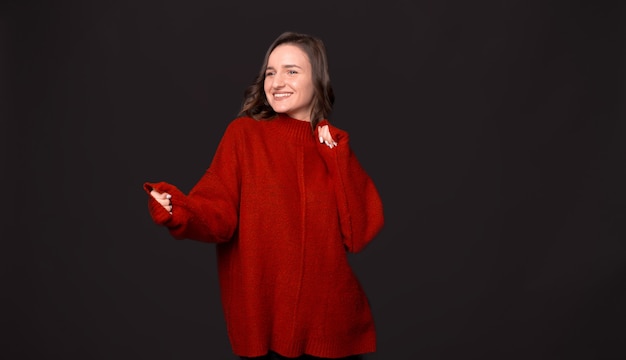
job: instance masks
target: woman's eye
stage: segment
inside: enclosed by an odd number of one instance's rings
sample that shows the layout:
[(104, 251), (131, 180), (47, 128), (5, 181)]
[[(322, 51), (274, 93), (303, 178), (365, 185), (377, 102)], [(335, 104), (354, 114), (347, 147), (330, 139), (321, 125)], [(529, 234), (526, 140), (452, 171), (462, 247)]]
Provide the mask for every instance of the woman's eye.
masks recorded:
[(290, 70), (289, 69), (288, 74), (293, 75), (298, 73), (298, 72), (294, 70)]
[(271, 72), (266, 72), (265, 75), (266, 77), (271, 76), (275, 73)]

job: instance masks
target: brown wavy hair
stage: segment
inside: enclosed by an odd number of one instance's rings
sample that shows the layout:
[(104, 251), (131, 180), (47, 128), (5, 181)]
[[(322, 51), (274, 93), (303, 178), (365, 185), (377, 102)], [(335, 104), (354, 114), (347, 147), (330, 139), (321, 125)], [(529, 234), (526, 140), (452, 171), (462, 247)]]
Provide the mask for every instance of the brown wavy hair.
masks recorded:
[(313, 105), (311, 115), (311, 126), (313, 131), (321, 120), (328, 119), (332, 111), (334, 103), (334, 93), (331, 84), (325, 46), (321, 39), (311, 35), (289, 31), (283, 33), (276, 38), (267, 50), (261, 69), (253, 82), (246, 88), (242, 105), (238, 115), (251, 117), (258, 120), (269, 120), (276, 117), (277, 113), (272, 108), (267, 101), (264, 86), (265, 77), (269, 56), (276, 47), (283, 44), (291, 44), (297, 46), (306, 53), (311, 64), (314, 89)]

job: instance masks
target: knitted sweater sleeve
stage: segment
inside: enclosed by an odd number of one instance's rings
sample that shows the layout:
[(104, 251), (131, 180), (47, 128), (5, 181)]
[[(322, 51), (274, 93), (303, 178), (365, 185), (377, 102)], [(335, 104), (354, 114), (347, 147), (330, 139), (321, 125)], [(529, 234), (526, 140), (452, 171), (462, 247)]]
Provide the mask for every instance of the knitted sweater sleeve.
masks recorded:
[(144, 189), (148, 194), (153, 189), (171, 194), (173, 209), (171, 214), (160, 205), (153, 197), (149, 195), (148, 206), (151, 216), (155, 223), (166, 226), (173, 237), (177, 239), (190, 239), (205, 242), (221, 243), (231, 239), (238, 224), (239, 192), (240, 179), (238, 170), (236, 131), (229, 125), (217, 148), (210, 166), (188, 194), (184, 193), (175, 186), (166, 182), (144, 182)]
[(349, 252), (355, 253), (364, 249), (375, 237), (380, 231), (384, 224), (384, 220), (382, 200), (373, 181), (363, 168), (350, 146), (348, 133), (331, 125), (328, 121), (324, 120), (319, 125), (329, 125), (330, 132), (338, 145), (332, 149), (320, 143), (321, 152), (327, 163), (334, 183), (340, 220), (340, 224), (344, 245)]

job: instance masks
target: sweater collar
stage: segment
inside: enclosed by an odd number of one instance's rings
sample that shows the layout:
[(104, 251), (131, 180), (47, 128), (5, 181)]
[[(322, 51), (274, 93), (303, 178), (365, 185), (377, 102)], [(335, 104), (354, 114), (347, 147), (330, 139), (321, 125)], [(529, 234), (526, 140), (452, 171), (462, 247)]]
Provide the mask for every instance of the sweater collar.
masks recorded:
[(276, 130), (280, 135), (280, 139), (292, 139), (299, 142), (313, 139), (313, 136), (310, 122), (294, 119), (284, 114), (279, 114), (276, 118), (270, 121), (278, 125)]

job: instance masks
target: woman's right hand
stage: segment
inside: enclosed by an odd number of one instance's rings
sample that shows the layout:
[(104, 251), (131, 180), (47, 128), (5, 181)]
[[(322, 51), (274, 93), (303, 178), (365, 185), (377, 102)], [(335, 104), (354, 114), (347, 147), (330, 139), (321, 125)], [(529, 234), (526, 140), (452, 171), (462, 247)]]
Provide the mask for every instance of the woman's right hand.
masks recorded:
[(171, 199), (172, 196), (168, 193), (160, 193), (153, 189), (150, 193), (151, 196), (158, 202), (172, 215), (173, 207)]
[(322, 125), (324, 126), (319, 126), (318, 129), (319, 139), (320, 143), (325, 143), (328, 147), (332, 149), (333, 147), (337, 146), (337, 142), (335, 141), (330, 133), (329, 126), (327, 125)]

